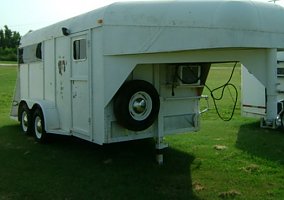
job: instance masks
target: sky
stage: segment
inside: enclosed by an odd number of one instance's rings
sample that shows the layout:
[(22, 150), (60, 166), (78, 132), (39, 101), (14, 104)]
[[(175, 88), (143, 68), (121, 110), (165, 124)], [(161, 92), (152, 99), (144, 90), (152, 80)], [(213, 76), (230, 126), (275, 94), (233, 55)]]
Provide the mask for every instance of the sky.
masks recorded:
[[(52, 24), (81, 14), (95, 9), (115, 2), (116, 1), (110, 0), (81, 0), (77, 1), (67, 0), (1, 0), (0, 15), (0, 29), (7, 25), (13, 31), (18, 31), (22, 35), (26, 34), (30, 30), (35, 30)], [(275, 3), (284, 5), (284, 0), (280, 0)], [(272, 1), (270, 0), (257, 0), (260, 1)], [(121, 1), (126, 1), (124, 0), (118, 0)]]

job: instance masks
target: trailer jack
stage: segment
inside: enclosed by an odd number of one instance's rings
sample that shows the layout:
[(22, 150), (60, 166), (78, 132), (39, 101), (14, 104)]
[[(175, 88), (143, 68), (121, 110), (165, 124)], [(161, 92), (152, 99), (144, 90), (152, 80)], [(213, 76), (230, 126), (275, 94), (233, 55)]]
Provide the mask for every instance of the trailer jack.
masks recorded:
[(158, 139), (157, 137), (156, 148), (156, 160), (159, 165), (163, 165), (164, 160), (163, 158), (164, 150), (169, 146), (168, 144), (164, 142), (164, 138), (163, 137), (159, 137)]

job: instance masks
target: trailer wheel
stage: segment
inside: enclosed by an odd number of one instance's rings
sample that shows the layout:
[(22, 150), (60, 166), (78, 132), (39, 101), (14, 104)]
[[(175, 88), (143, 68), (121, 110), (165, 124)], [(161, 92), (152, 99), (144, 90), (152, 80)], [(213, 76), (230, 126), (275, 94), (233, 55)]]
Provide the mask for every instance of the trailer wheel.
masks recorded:
[(281, 122), (281, 127), (280, 127), (283, 131), (284, 129), (284, 116), (283, 112), (280, 116)]
[(34, 134), (36, 141), (38, 141), (40, 143), (45, 143), (47, 139), (47, 134), (45, 130), (44, 119), (41, 109), (37, 108), (34, 113), (33, 117), (34, 127)]
[(130, 130), (137, 131), (141, 131), (146, 129), (151, 126), (156, 119), (158, 115), (160, 106), (159, 95), (153, 85), (145, 81), (141, 80), (135, 80), (124, 83), (117, 93), (114, 100), (114, 113), (118, 123), (124, 127)]
[(29, 135), (32, 133), (32, 121), (31, 112), (26, 104), (23, 104), (19, 106), (19, 110), (18, 113), (21, 129), (24, 134)]

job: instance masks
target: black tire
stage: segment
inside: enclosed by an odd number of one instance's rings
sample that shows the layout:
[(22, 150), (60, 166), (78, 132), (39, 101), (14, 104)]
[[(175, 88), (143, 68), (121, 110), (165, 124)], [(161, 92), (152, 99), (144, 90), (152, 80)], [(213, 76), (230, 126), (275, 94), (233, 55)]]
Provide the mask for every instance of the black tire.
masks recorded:
[(19, 119), (22, 132), (27, 135), (31, 135), (32, 133), (33, 128), (32, 121), (32, 115), (31, 111), (26, 104), (22, 104), (19, 106), (18, 115), (18, 119)]
[(280, 116), (281, 124), (280, 129), (283, 130), (284, 130), (284, 114), (283, 112)]
[(37, 108), (34, 113), (33, 118), (33, 128), (35, 140), (40, 143), (44, 143), (47, 142), (47, 134), (45, 128), (45, 123), (43, 114), (41, 109)]
[(132, 80), (124, 83), (117, 93), (114, 99), (114, 114), (116, 118), (118, 123), (122, 126), (130, 130), (137, 131), (141, 131), (146, 129), (150, 127), (154, 122), (157, 118), (159, 112), (160, 106), (159, 94), (153, 86), (153, 85), (148, 82), (141, 80)]

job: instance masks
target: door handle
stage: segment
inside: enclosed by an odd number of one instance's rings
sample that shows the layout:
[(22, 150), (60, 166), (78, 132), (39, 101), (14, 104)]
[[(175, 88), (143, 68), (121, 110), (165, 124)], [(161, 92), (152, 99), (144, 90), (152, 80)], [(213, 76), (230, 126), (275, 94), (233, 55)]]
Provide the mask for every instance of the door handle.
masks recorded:
[(73, 92), (73, 93), (72, 97), (75, 98), (77, 97), (77, 92)]

